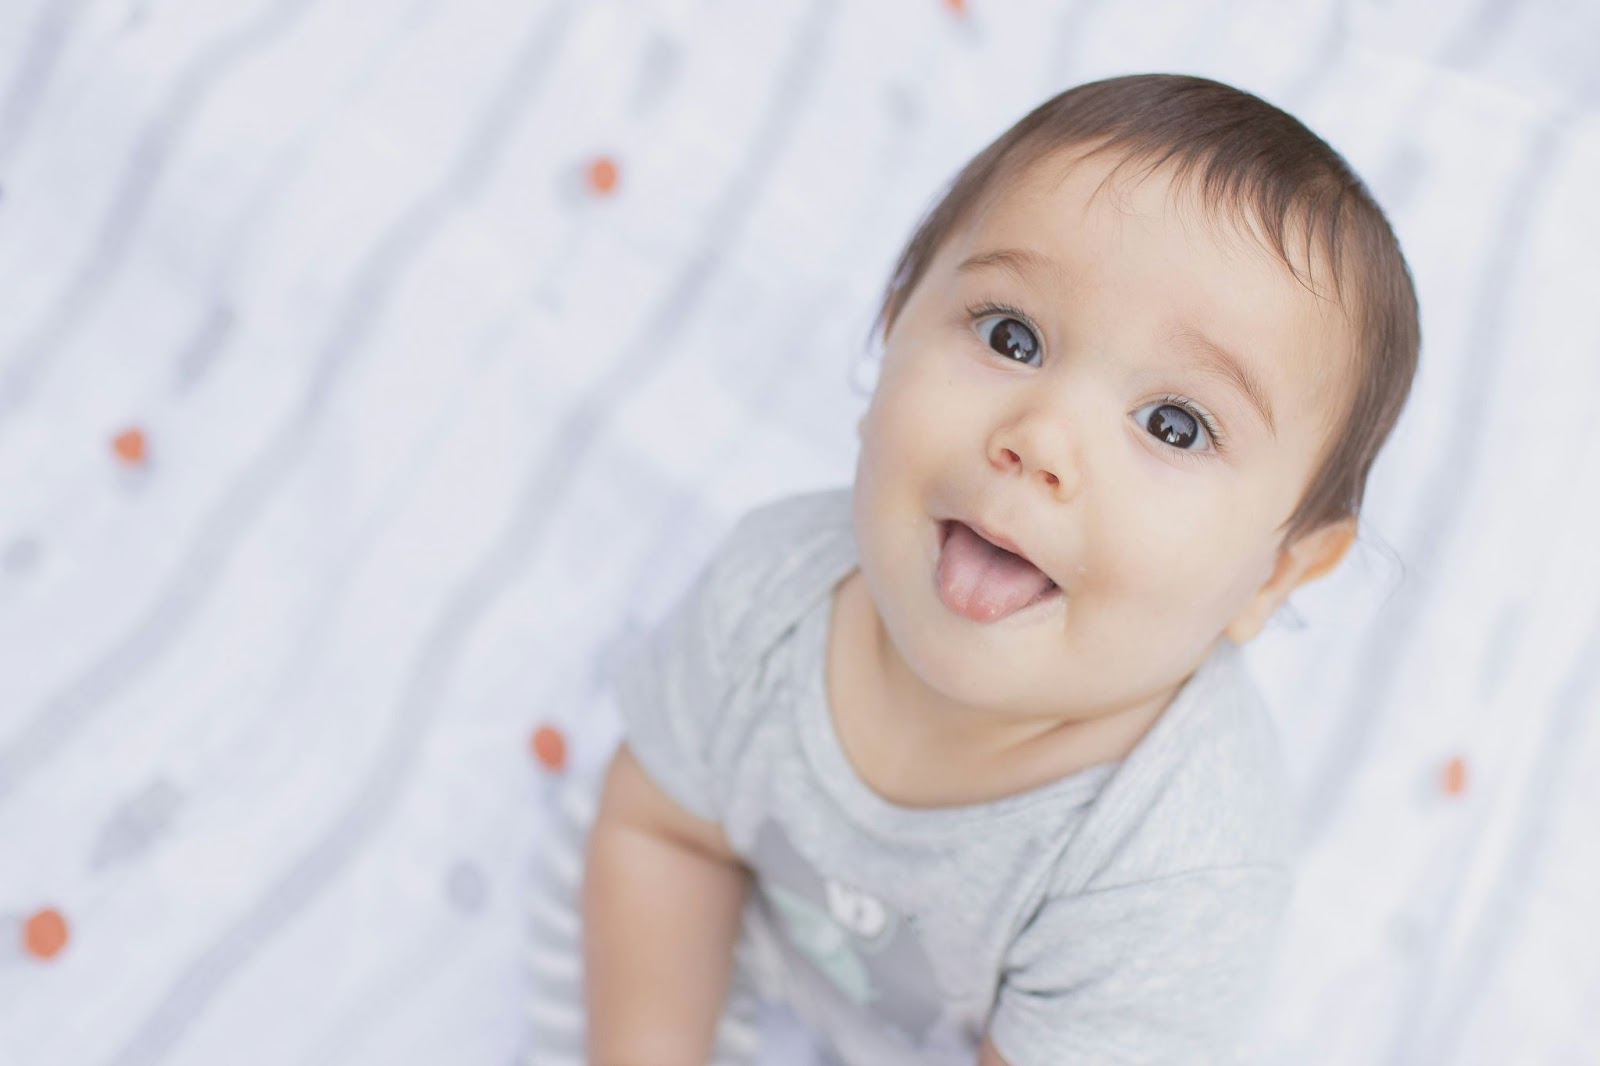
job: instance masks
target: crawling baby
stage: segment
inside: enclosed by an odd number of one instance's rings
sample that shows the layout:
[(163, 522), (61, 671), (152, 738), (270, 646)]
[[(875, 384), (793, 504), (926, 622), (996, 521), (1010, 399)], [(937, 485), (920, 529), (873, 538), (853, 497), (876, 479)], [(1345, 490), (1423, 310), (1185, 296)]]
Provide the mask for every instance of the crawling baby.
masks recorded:
[(1221, 1062), (1230, 1060), (1258, 997), (1293, 881), (1294, 828), (1272, 723), (1239, 653), (1297, 586), (1334, 568), (1353, 541), (1367, 473), (1407, 399), (1420, 345), (1416, 298), (1404, 259), (1382, 211), (1339, 155), (1295, 119), (1254, 96), (1208, 79), (1150, 74), (1082, 84), (1043, 103), (969, 161), (913, 234), (888, 285), (879, 318), (884, 350), (852, 485), (769, 502), (737, 523), (668, 618), (619, 661), (612, 691), (626, 734), (606, 773), (583, 867), (582, 927), (588, 1058), (596, 1066), (667, 1066), (749, 1058), (737, 1027), (760, 1002), (780, 1003), (846, 1066)]

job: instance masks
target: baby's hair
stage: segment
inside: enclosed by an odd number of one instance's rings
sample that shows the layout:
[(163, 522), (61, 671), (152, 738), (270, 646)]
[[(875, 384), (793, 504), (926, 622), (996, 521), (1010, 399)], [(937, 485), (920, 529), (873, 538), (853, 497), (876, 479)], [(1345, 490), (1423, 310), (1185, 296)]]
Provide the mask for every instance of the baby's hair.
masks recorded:
[[(1312, 292), (1329, 299), (1313, 285), (1313, 264), (1322, 263), (1332, 275), (1333, 298), (1352, 326), (1357, 348), (1346, 374), (1345, 402), (1329, 421), (1329, 443), (1293, 514), (1283, 524), (1285, 544), (1330, 522), (1359, 515), (1368, 473), (1405, 404), (1416, 369), (1420, 339), (1417, 302), (1411, 276), (1390, 225), (1368, 190), (1338, 153), (1294, 117), (1254, 95), (1216, 81), (1192, 76), (1152, 74), (1111, 78), (1070, 88), (1038, 106), (970, 160), (921, 222), (899, 257), (871, 332), (886, 335), (941, 247), (994, 195), (1035, 164), (1066, 149), (1079, 149), (1083, 158), (1107, 153), (1118, 159), (1112, 174), (1131, 164), (1144, 164), (1143, 175), (1172, 166), (1175, 186), (1196, 194), (1204, 210), (1255, 236)], [(1291, 234), (1304, 235), (1306, 268), (1302, 270), (1290, 255)]]

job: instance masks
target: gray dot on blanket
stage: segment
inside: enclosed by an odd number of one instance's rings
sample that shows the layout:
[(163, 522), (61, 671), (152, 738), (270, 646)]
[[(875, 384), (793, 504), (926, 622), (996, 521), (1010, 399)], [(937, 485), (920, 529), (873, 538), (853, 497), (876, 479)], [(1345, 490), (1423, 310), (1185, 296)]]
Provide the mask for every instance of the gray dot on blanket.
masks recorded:
[(31, 539), (24, 537), (13, 541), (6, 546), (3, 556), (0, 556), (0, 563), (7, 573), (22, 574), (33, 568), (40, 554), (40, 550), (36, 542)]
[(488, 885), (486, 877), (476, 865), (467, 861), (460, 861), (449, 871), (446, 887), (448, 900), (462, 913), (475, 914), (483, 910), (488, 898)]
[(144, 853), (168, 831), (182, 805), (183, 796), (171, 782), (163, 778), (155, 780), (115, 810), (100, 833), (91, 861), (92, 868), (99, 870)]
[(889, 86), (885, 92), (884, 101), (894, 122), (904, 126), (915, 124), (921, 116), (921, 103), (913, 89), (903, 83)]

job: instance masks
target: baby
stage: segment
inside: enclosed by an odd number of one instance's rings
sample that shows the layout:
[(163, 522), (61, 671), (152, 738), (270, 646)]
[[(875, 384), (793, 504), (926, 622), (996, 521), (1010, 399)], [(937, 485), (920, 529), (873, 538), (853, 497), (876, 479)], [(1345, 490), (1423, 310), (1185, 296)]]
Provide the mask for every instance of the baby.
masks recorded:
[(854, 485), (771, 502), (739, 521), (671, 616), (620, 660), (612, 690), (626, 733), (606, 775), (584, 865), (582, 919), (588, 1055), (595, 1066), (666, 1066), (740, 1057), (739, 1023), (759, 1001), (780, 1002), (848, 1066), (1218, 1062), (1231, 1059), (1259, 993), (1292, 884), (1293, 825), (1272, 724), (1239, 654), (1295, 587), (1334, 568), (1353, 541), (1367, 473), (1406, 401), (1420, 345), (1415, 290), (1385, 216), (1337, 153), (1293, 118), (1256, 97), (1204, 78), (1135, 75), (1082, 85), (1045, 102), (970, 161), (913, 236), (884, 295), (882, 371), (864, 418)]

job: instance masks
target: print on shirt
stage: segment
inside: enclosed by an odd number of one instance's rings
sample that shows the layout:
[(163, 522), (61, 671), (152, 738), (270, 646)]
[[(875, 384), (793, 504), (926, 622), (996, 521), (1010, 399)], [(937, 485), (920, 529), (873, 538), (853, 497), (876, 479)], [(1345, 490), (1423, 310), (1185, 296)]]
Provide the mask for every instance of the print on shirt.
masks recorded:
[(910, 919), (889, 908), (873, 895), (819, 874), (794, 848), (782, 828), (769, 820), (760, 825), (753, 854), (761, 894), (780, 917), (790, 943), (844, 998), (874, 1018), (887, 1022), (916, 1044), (922, 1043), (942, 1011), (942, 997), (933, 982), (930, 964)]

